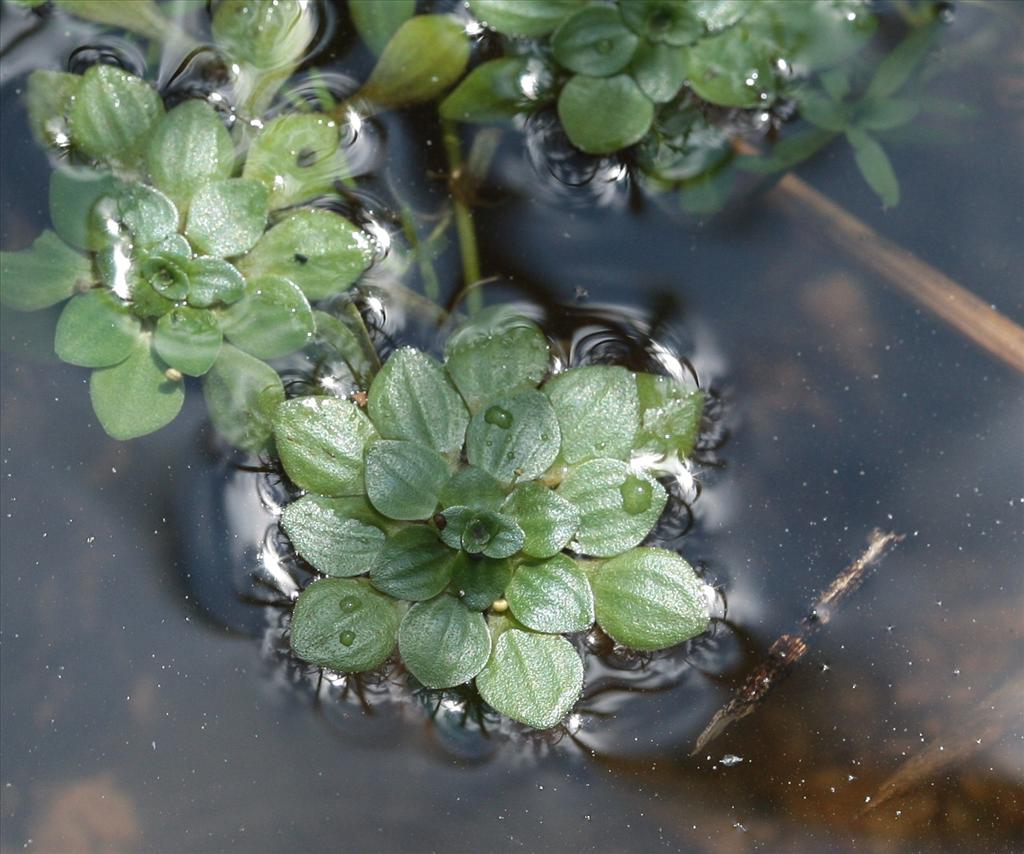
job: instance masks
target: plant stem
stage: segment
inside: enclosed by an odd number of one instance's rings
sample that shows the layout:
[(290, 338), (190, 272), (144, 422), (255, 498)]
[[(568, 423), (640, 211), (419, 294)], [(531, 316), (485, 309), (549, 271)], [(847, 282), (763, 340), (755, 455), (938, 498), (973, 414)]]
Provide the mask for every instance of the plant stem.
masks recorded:
[(463, 272), (463, 289), (466, 293), (466, 302), (468, 311), (471, 315), (482, 309), (482, 294), (474, 287), (481, 278), (479, 254), (471, 207), (467, 203), (459, 184), (463, 176), (463, 165), (460, 142), (456, 125), (452, 122), (442, 121), (443, 142), (448, 164), (449, 176), (449, 188), (453, 207)]

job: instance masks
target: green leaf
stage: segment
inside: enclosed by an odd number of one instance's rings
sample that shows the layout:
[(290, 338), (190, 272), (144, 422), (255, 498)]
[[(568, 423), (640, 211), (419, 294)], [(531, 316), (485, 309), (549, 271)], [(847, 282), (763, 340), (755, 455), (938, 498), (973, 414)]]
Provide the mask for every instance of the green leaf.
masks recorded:
[(194, 196), (189, 209), (185, 234), (200, 253), (220, 257), (230, 257), (240, 255), (251, 249), (262, 235), (266, 224), (268, 208), (268, 191), (260, 182), (243, 179), (226, 179), (205, 184)]
[(360, 95), (384, 107), (396, 107), (433, 100), (458, 80), (464, 72), (469, 59), (470, 49), (469, 39), (461, 22), (455, 16), (436, 14), (414, 16), (403, 23), (386, 46)]
[(496, 559), (509, 557), (521, 549), (525, 535), (514, 520), (505, 515), (495, 512), (456, 506), (444, 510), (445, 525), (440, 533), (442, 541), (454, 549), (461, 549), (471, 555), (481, 554)]
[(339, 214), (326, 210), (304, 209), (287, 216), (265, 233), (248, 254), (239, 260), (238, 267), (249, 278), (267, 275), (283, 276), (298, 285), (309, 300), (319, 300), (336, 294), (357, 280), (369, 266), (374, 256), (374, 246), (368, 235)]
[(316, 8), (312, 3), (284, 2), (277, 0), (220, 0), (215, 9), (212, 21), (213, 40), (239, 65), (234, 83), (235, 91), (243, 113), (262, 114), (280, 86), (291, 74), (316, 36), (317, 24)]
[(670, 45), (642, 41), (632, 59), (629, 72), (645, 96), (656, 104), (665, 103), (673, 99), (682, 87), (687, 75), (687, 50)]
[(837, 102), (815, 90), (809, 89), (800, 91), (797, 98), (801, 116), (816, 126), (835, 132), (841, 132), (849, 126), (851, 119), (848, 108), (843, 104)]
[(90, 284), (93, 278), (90, 260), (70, 248), (51, 231), (45, 230), (33, 243), (30, 249), (12, 252), (0, 252), (0, 303), (20, 311), (36, 311), (56, 304), (72, 296), (79, 287)]
[(298, 554), (320, 572), (330, 576), (345, 577), (368, 573), (385, 542), (384, 521), (363, 498), (329, 498), (317, 495), (308, 495), (287, 505), (283, 514), (281, 524)]
[(374, 669), (387, 660), (395, 649), (400, 618), (400, 611), (397, 603), (375, 591), (365, 580), (328, 578), (315, 581), (301, 593), (295, 605), (290, 626), (290, 644), (295, 655), (312, 664), (341, 672), (361, 672)]
[(751, 41), (759, 34), (764, 45), (786, 60), (800, 74), (806, 75), (810, 72), (839, 65), (845, 62), (867, 43), (876, 30), (877, 18), (868, 5), (858, 0), (833, 0), (829, 2), (784, 2), (752, 3), (745, 20)]
[(188, 276), (183, 267), (180, 256), (165, 256), (161, 253), (154, 253), (147, 256), (139, 266), (138, 272), (141, 277), (151, 288), (162, 296), (173, 301), (184, 300), (189, 290), (189, 281)]
[(892, 98), (880, 101), (866, 101), (860, 106), (859, 113), (856, 123), (858, 128), (877, 131), (893, 129), (906, 124), (913, 120), (920, 112), (920, 103), (916, 100)]
[(670, 647), (701, 634), (708, 629), (709, 621), (708, 605), (700, 581), (689, 564), (675, 553), (656, 548), (638, 548), (603, 563), (591, 573), (597, 621), (601, 628), (617, 642), (631, 649), (652, 651)]
[(451, 585), (453, 591), (467, 608), (478, 611), (485, 610), (502, 597), (507, 586), (512, 577), (512, 567), (509, 559), (491, 559), (480, 556), (472, 556), (460, 551), (459, 556), (455, 562)]
[(418, 442), (443, 454), (461, 451), (469, 418), (465, 405), (440, 366), (434, 359), (413, 348), (405, 347), (395, 351), (386, 361), (372, 383), (368, 398), (368, 414), (383, 437)]
[(153, 0), (53, 0), (57, 6), (78, 17), (108, 26), (124, 29), (150, 39), (161, 41), (168, 37), (169, 23)]
[(775, 144), (768, 157), (749, 156), (738, 158), (736, 164), (738, 169), (764, 174), (782, 171), (787, 171), (810, 157), (822, 148), (835, 137), (834, 133), (818, 127), (809, 127), (783, 139)]
[(209, 256), (198, 256), (188, 261), (186, 268), (189, 278), (187, 301), (195, 307), (206, 308), (219, 304), (227, 305), (236, 302), (243, 297), (246, 291), (246, 282), (240, 271), (232, 264), (222, 259)]
[[(344, 312), (341, 318), (322, 311), (313, 311), (317, 342), (325, 345), (338, 357), (344, 360), (358, 383), (365, 384), (379, 367), (379, 362), (371, 341), (367, 337), (365, 329), (353, 328), (356, 322), (349, 311)], [(350, 307), (354, 313), (358, 316), (358, 310)]]
[(589, 154), (609, 154), (636, 143), (645, 136), (651, 125), (654, 114), (653, 104), (643, 93), (631, 77), (621, 74), (612, 77), (601, 78), (579, 75), (572, 77), (561, 91), (558, 102), (558, 114), (564, 129), (570, 140), (576, 147)]
[(551, 97), (550, 91), (542, 88), (550, 73), (546, 66), (538, 60), (530, 57), (504, 57), (485, 62), (473, 69), (441, 103), (439, 109), (442, 118), (447, 120), (477, 123), (501, 122), (544, 103)]
[(580, 518), (578, 508), (539, 482), (523, 483), (515, 489), (502, 506), (501, 511), (513, 518), (523, 531), (525, 537), (522, 550), (525, 554), (538, 558), (550, 557), (561, 551), (578, 531)]
[(770, 44), (758, 39), (744, 26), (740, 25), (698, 42), (690, 49), (688, 56), (689, 85), (703, 99), (717, 105), (744, 108), (766, 106), (774, 95), (775, 82)]
[(97, 200), (89, 213), (87, 242), (91, 248), (113, 247), (122, 249), (124, 255), (135, 256), (141, 250), (156, 246), (177, 233), (179, 220), (177, 208), (167, 196), (155, 189), (139, 183), (122, 185), (111, 195), (102, 197)]
[(184, 399), (184, 386), (182, 382), (168, 379), (165, 373), (167, 367), (152, 350), (148, 336), (141, 336), (128, 358), (116, 365), (95, 370), (90, 377), (90, 395), (94, 411), (107, 434), (116, 439), (126, 440), (154, 432), (172, 421), (181, 409)]
[(276, 411), (286, 397), (280, 377), (269, 365), (225, 343), (212, 367), (204, 376), (203, 389), (208, 414), (216, 430), (232, 445), (255, 453), (268, 450), (272, 435), (272, 420)]
[(303, 397), (285, 401), (277, 410), (273, 424), (277, 447), (281, 462), (290, 479), (303, 489), (328, 496), (362, 495), (364, 491), (364, 452), (369, 443), (376, 438), (376, 430), (355, 403), (337, 398), (319, 397)]
[(334, 193), (336, 181), (348, 175), (347, 161), (340, 147), (338, 124), (328, 116), (315, 113), (288, 113), (269, 121), (253, 140), (246, 159), (242, 177), (261, 182), (269, 191), (269, 205), (273, 210), (297, 204), (317, 196)]
[(885, 208), (893, 207), (899, 203), (900, 195), (899, 183), (887, 154), (879, 143), (871, 135), (852, 127), (845, 135), (853, 148), (857, 165), (864, 179), (880, 198)]
[(594, 623), (594, 597), (586, 574), (575, 561), (564, 555), (556, 555), (546, 560), (523, 563), (517, 569), (506, 591), (506, 598), (510, 609), (517, 620), (527, 627), (539, 632), (556, 633), (583, 631)]
[(583, 6), (586, 0), (469, 0), (469, 7), (475, 17), (490, 28), (505, 35), (533, 37), (543, 36), (553, 31), (570, 14)]
[(463, 466), (452, 476), (441, 490), (439, 498), (442, 507), (464, 506), (476, 510), (497, 511), (505, 499), (506, 489), (488, 473), (472, 466)]
[(446, 594), (442, 594), (428, 601), (415, 604), (408, 610), (399, 628), (399, 650), (406, 667), (425, 687), (438, 689), (461, 685), (476, 676), (488, 661), (491, 649), (490, 635), (483, 616), (466, 608), (458, 599)]
[(202, 376), (212, 367), (218, 356), (222, 345), (222, 333), (216, 317), (210, 311), (183, 306), (174, 309), (158, 320), (153, 339), (153, 345), (160, 357), (172, 367), (189, 376)]
[(268, 276), (247, 281), (245, 296), (223, 310), (222, 319), (224, 334), (234, 345), (259, 358), (277, 358), (296, 351), (307, 344), (314, 331), (314, 322), (311, 307), (299, 288), (288, 280), (278, 276)]
[(68, 124), (67, 115), (82, 78), (77, 75), (43, 69), (36, 69), (29, 74), (26, 90), (26, 104), (29, 120), (29, 125), (35, 139), (42, 145), (59, 148), (68, 143)]
[(97, 368), (115, 365), (128, 358), (136, 348), (141, 332), (141, 324), (124, 303), (108, 290), (99, 288), (74, 297), (63, 309), (56, 327), (54, 348), (57, 355), (62, 361), (79, 366)]
[(548, 372), (551, 357), (547, 340), (538, 326), (507, 307), (498, 306), (486, 309), (448, 338), (445, 348), (446, 368), (472, 413), (495, 397), (511, 395), (538, 386)]
[(537, 729), (547, 729), (559, 723), (578, 700), (583, 687), (583, 664), (573, 646), (562, 637), (529, 632), (511, 628), (500, 634), (495, 643), (491, 658), (476, 679), (476, 684), (484, 700), (501, 714)]
[(553, 377), (543, 388), (550, 400), (557, 417), (562, 439), (561, 455), (565, 462), (572, 464), (599, 457), (625, 460), (629, 458), (639, 423), (639, 406), (635, 380), (631, 373), (619, 366), (592, 365), (572, 368)]
[(452, 579), (454, 567), (458, 554), (439, 541), (431, 528), (423, 525), (412, 525), (402, 529), (387, 539), (370, 572), (370, 580), (376, 588), (396, 598), (411, 601), (420, 601), (432, 598), (442, 591)]
[(617, 555), (638, 544), (649, 534), (658, 520), (667, 502), (667, 494), (661, 484), (643, 472), (633, 472), (624, 462), (608, 459), (596, 459), (585, 463), (570, 471), (559, 487), (559, 495), (577, 507), (580, 514), (580, 524), (576, 543), (573, 548), (586, 554), (598, 556)]
[(93, 250), (100, 248), (106, 242), (97, 244), (91, 237), (91, 212), (97, 201), (103, 198), (113, 196), (122, 185), (119, 179), (108, 173), (99, 173), (89, 169), (77, 169), (57, 168), (50, 174), (49, 209), (50, 219), (57, 234), (68, 244), (78, 249)]
[(208, 103), (200, 100), (189, 100), (169, 111), (157, 125), (148, 146), (147, 162), (154, 184), (165, 193), (182, 209), (187, 209), (189, 200), (201, 186), (211, 180), (229, 178), (234, 164), (234, 146), (230, 136), (217, 113)]
[(531, 480), (543, 474), (558, 456), (561, 438), (558, 422), (553, 408), (544, 394), (535, 390), (528, 390), (509, 397), (499, 398), (482, 410), (477, 412), (470, 421), (466, 436), (466, 452), (470, 463), (488, 473), (500, 482), (507, 485), (519, 480)]
[(626, 67), (639, 44), (639, 39), (624, 24), (618, 10), (610, 6), (587, 6), (577, 12), (563, 22), (553, 34), (551, 42), (554, 56), (561, 65), (574, 72), (599, 77), (612, 75)]
[(372, 445), (366, 453), (366, 488), (368, 497), (375, 508), (389, 518), (400, 520), (422, 520), (432, 516), (437, 506), (439, 493), (449, 478), (449, 470), (447, 461), (434, 451), (414, 442), (383, 440)]
[(882, 100), (894, 94), (905, 85), (928, 51), (936, 30), (936, 26), (925, 26), (913, 31), (879, 64), (865, 94), (865, 99), (871, 101)]
[(69, 111), (69, 129), (73, 144), (90, 156), (114, 167), (134, 168), (142, 158), (152, 129), (164, 112), (161, 100), (150, 84), (114, 66), (98, 63), (90, 67), (84, 74)]
[(699, 435), (705, 400), (705, 395), (700, 389), (687, 387), (672, 377), (638, 372), (636, 379), (641, 418), (641, 427), (637, 435), (635, 450), (643, 454), (654, 454), (661, 456), (676, 454), (680, 458), (686, 458), (691, 454)]
[(354, 25), (360, 36), (375, 54), (380, 55), (389, 41), (402, 24), (414, 14), (417, 0), (389, 0), (385, 3), (378, 0), (349, 0), (348, 9)]
[(626, 0), (619, 4), (622, 18), (626, 25), (638, 35), (653, 42), (677, 46), (690, 45), (704, 34), (704, 25), (696, 10), (695, 5), (677, 0)]

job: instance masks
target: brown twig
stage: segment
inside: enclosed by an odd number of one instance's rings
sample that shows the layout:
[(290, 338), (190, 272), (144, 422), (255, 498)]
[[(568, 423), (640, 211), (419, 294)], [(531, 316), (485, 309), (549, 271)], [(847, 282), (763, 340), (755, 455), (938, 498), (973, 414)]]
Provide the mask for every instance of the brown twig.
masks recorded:
[(837, 575), (830, 585), (819, 597), (807, 615), (798, 624), (795, 632), (783, 634), (772, 644), (763, 660), (753, 670), (729, 702), (717, 711), (698, 738), (691, 756), (699, 753), (733, 723), (753, 713), (774, 687), (782, 681), (809, 649), (808, 641), (810, 637), (830, 622), (838, 607), (863, 584), (869, 569), (880, 561), (891, 547), (903, 539), (903, 535), (875, 530), (870, 535), (868, 546), (860, 556)]

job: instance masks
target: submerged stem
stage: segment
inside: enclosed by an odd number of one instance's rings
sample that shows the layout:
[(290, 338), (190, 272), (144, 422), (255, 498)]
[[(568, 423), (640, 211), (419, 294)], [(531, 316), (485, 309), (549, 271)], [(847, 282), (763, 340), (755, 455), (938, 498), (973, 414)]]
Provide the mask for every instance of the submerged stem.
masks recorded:
[(443, 142), (448, 163), (449, 177), (449, 188), (452, 200), (463, 272), (463, 288), (467, 293), (466, 299), (468, 311), (472, 315), (482, 308), (482, 293), (473, 287), (481, 278), (479, 254), (471, 207), (466, 201), (458, 185), (463, 175), (463, 164), (460, 144), (456, 124), (442, 120)]

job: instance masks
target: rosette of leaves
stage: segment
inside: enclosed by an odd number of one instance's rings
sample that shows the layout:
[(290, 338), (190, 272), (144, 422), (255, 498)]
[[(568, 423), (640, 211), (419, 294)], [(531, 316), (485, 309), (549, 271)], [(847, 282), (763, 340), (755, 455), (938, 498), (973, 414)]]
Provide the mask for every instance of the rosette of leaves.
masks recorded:
[(283, 208), (327, 191), (339, 171), (336, 126), (327, 118), (311, 114), (286, 115), (268, 122), (249, 142), (246, 158), (241, 158), (219, 114), (204, 100), (188, 100), (168, 111), (150, 84), (118, 68), (97, 64), (80, 76), (39, 70), (29, 78), (28, 103), (31, 126), (41, 141), (70, 149), (88, 168), (58, 168), (50, 183), (51, 230), (44, 231), (29, 250), (2, 253), (2, 300), (22, 312), (42, 309), (67, 301), (56, 326), (55, 351), (64, 362), (93, 369), (89, 390), (98, 419), (109, 435), (124, 440), (149, 433), (172, 421), (184, 404), (184, 376), (202, 377), (211, 418), (231, 442), (251, 450), (263, 449), (270, 437), (270, 416), (285, 394), (276, 372), (261, 360), (281, 357), (304, 347), (315, 331), (311, 301), (333, 295), (353, 283), (371, 262), (373, 246), (366, 235), (340, 215), (324, 209)]
[[(794, 72), (803, 75), (843, 61), (865, 43), (875, 27), (875, 18), (860, 0), (625, 0), (609, 3), (587, 3), (582, 0), (470, 0), (469, 7), (482, 23), (511, 39), (508, 56), (486, 62), (475, 68), (441, 106), (442, 116), (453, 120), (479, 122), (509, 117), (556, 100), (559, 117), (571, 142), (587, 154), (609, 154), (634, 145), (658, 128), (658, 139), (674, 141), (676, 150), (684, 145), (689, 125), (667, 138), (664, 127), (679, 124), (673, 115), (696, 101), (727, 108), (763, 110), (777, 98)], [(524, 36), (536, 41), (523, 51)], [(713, 151), (721, 148), (720, 140), (710, 140)], [(690, 150), (702, 139), (688, 141)]]
[(538, 729), (556, 725), (579, 698), (584, 665), (566, 635), (598, 625), (620, 644), (640, 651), (670, 647), (705, 631), (709, 612), (697, 575), (678, 554), (642, 545), (665, 509), (668, 496), (653, 467), (667, 457), (688, 456), (696, 441), (703, 405), (703, 394), (671, 379), (612, 366), (579, 366), (551, 375), (551, 357), (546, 339), (536, 324), (497, 308), (459, 329), (447, 342), (443, 362), (408, 346), (392, 353), (373, 380), (363, 408), (354, 400), (317, 396), (293, 398), (279, 405), (274, 421), (275, 442), (285, 472), (306, 494), (286, 508), (281, 523), (297, 552), (323, 576), (308, 586), (295, 604), (290, 633), (293, 652), (305, 661), (343, 673), (374, 669), (398, 651), (408, 671), (428, 688), (447, 688), (474, 680), (483, 698), (501, 713)]

